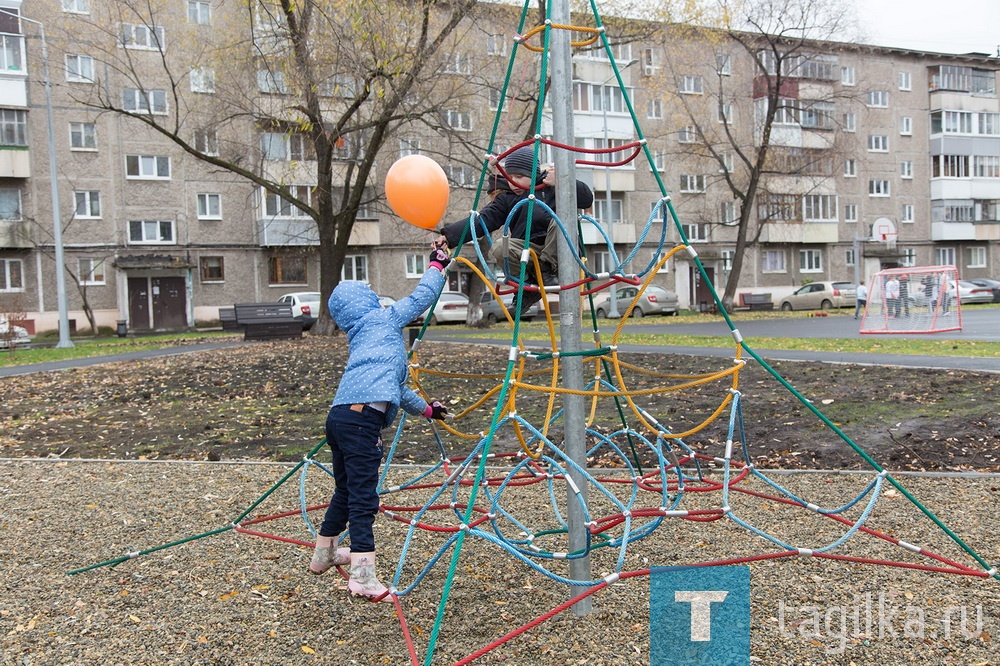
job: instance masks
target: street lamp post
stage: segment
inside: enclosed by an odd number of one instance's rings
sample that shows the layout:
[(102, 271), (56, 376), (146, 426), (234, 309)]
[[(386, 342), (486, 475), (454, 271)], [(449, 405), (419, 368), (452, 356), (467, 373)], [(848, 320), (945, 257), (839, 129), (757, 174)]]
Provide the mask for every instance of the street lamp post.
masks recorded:
[(38, 25), (41, 44), (43, 67), (43, 78), (46, 104), (49, 162), (53, 225), (53, 240), (55, 247), (57, 298), (59, 318), (59, 341), (56, 346), (60, 348), (70, 348), (75, 346), (70, 338), (64, 256), (63, 249), (58, 180), (51, 86), (48, 63), (47, 44), (43, 22), (19, 16), (20, 20)]
[[(608, 109), (611, 99), (611, 95), (604, 96), (604, 87), (619, 74), (629, 67), (638, 62), (638, 59), (632, 59), (615, 74), (608, 78), (601, 84), (602, 90), (603, 130), (605, 148), (610, 148), (608, 117)], [(612, 211), (611, 182), (611, 173), (610, 166), (605, 166), (605, 214), (607, 218), (607, 226), (612, 252), (616, 254), (614, 238)], [(617, 285), (612, 285), (610, 289), (610, 301), (608, 317), (616, 319), (621, 316), (617, 306)]]

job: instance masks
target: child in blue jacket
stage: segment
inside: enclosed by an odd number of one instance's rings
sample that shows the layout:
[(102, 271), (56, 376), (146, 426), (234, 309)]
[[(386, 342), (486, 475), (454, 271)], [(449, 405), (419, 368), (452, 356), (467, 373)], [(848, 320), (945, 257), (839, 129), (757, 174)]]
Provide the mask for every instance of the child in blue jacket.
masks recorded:
[[(334, 566), (350, 564), (349, 590), (352, 594), (377, 599), (388, 599), (387, 589), (378, 581), (375, 570), (375, 547), (372, 528), (379, 505), (377, 484), (383, 449), (380, 431), (393, 423), (400, 407), (410, 414), (439, 419), (445, 418), (446, 408), (438, 401), (429, 404), (408, 386), (407, 354), (402, 332), (403, 327), (428, 309), (444, 286), (444, 269), (450, 261), (449, 253), (436, 248), (431, 254), (428, 269), (412, 294), (387, 308), (381, 308), (377, 295), (362, 282), (340, 282), (333, 291), (328, 303), (330, 313), (337, 325), (348, 335), (349, 357), (326, 422), (327, 441), (331, 449), (335, 490), (320, 528), (310, 569), (314, 573), (322, 573)], [(349, 529), (350, 548), (336, 548), (336, 536)]]

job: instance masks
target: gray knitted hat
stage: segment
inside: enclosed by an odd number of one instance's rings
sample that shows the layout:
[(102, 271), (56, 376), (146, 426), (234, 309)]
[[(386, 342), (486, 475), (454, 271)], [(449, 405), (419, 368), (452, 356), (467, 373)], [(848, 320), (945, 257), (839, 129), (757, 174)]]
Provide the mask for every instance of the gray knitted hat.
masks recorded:
[(503, 169), (509, 174), (530, 176), (532, 172), (532, 168), (534, 159), (534, 152), (532, 146), (522, 146), (511, 153), (503, 160)]

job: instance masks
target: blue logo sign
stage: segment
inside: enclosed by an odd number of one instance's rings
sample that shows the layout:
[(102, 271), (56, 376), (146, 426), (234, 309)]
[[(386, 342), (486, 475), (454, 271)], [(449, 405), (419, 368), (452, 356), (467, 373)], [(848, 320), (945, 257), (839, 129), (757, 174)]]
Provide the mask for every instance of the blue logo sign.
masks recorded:
[(748, 566), (714, 566), (710, 567), (652, 567), (650, 578), (650, 666), (683, 665), (728, 666), (748, 666), (750, 662), (750, 570)]

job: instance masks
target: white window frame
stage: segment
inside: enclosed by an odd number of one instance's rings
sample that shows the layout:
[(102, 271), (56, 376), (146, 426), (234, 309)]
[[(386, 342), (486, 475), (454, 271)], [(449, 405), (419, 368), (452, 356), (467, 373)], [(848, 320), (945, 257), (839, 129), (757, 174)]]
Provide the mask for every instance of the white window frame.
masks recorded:
[(189, 78), (191, 92), (203, 94), (211, 94), (215, 93), (215, 73), (214, 69), (205, 67), (198, 67), (190, 71)]
[(844, 121), (843, 130), (846, 132), (855, 133), (857, 124), (856, 121), (856, 114), (853, 112), (846, 112), (844, 115)]
[(679, 85), (678, 92), (681, 94), (702, 95), (704, 91), (704, 85), (703, 78), (699, 75), (683, 75)]
[(761, 274), (783, 273), (787, 273), (786, 254), (784, 250), (775, 250), (765, 249), (761, 251)]
[(106, 284), (106, 264), (104, 258), (78, 258), (78, 279), (81, 286), (102, 286)]
[(707, 188), (706, 177), (704, 174), (680, 174), (680, 186), (679, 191), (683, 193), (693, 193), (700, 194), (705, 192)]
[(86, 15), (90, 14), (90, 4), (89, 0), (62, 0), (62, 12), (69, 13)]
[(889, 152), (888, 135), (868, 135), (867, 148), (868, 152), (874, 152), (885, 153)]
[(731, 61), (731, 56), (728, 54), (716, 54), (716, 65), (717, 63), (716, 71), (721, 76), (730, 76), (732, 72)]
[(619, 224), (623, 222), (624, 202), (621, 197), (611, 197), (610, 221), (607, 212), (608, 206), (607, 197), (602, 197), (595, 198), (593, 206), (594, 219), (602, 225), (613, 224)]
[(912, 160), (900, 160), (900, 175), (902, 179), (913, 179), (913, 164)]
[[(20, 293), (25, 291), (24, 280), (24, 269), (23, 260), (15, 258), (0, 258), (0, 293)], [(16, 277), (19, 284), (13, 285), (14, 280), (12, 276)], [(16, 271), (12, 269), (15, 264), (18, 267)]]
[(844, 164), (844, 177), (850, 177), (852, 178), (857, 176), (857, 162), (855, 158), (846, 158)]
[(200, 0), (188, 0), (187, 5), (187, 19), (189, 23), (200, 25), (211, 25), (211, 3)]
[(407, 253), (405, 256), (405, 278), (421, 278), (427, 270), (427, 263), (428, 255), (425, 253)]
[(95, 82), (94, 73), (94, 61), (91, 56), (78, 54), (65, 54), (65, 77), (68, 82), (93, 84)]
[(217, 130), (213, 129), (202, 129), (195, 130), (193, 140), (193, 147), (204, 155), (215, 156), (219, 156), (219, 143)]
[(850, 86), (852, 87), (856, 85), (856, 72), (854, 66), (841, 66), (841, 84), (844, 86)]
[(258, 91), (264, 94), (288, 94), (288, 87), (285, 81), (284, 73), (280, 71), (269, 69), (259, 69), (257, 72), (257, 83)]
[(987, 265), (987, 247), (982, 246), (967, 247), (967, 258), (966, 268), (985, 268)]
[(903, 204), (901, 208), (901, 216), (900, 221), (904, 224), (910, 224), (914, 223), (915, 219), (914, 214), (914, 204)]
[(650, 165), (651, 171), (654, 170), (661, 173), (665, 171), (666, 159), (666, 150), (661, 149), (653, 150), (653, 157), (652, 162)]
[[(142, 155), (130, 154), (125, 156), (126, 167), (125, 171), (127, 179), (152, 180), (170, 180), (171, 166), (169, 156)], [(166, 175), (162, 175), (165, 167)]]
[(697, 127), (693, 125), (688, 125), (678, 130), (678, 142), (684, 144), (691, 144), (698, 143), (698, 136)]
[(891, 185), (889, 179), (869, 179), (869, 197), (889, 197), (891, 194)]
[(913, 132), (913, 126), (912, 117), (904, 116), (900, 118), (899, 134), (903, 136), (912, 136)]
[(856, 223), (858, 220), (858, 204), (844, 204), (844, 221), (849, 222)]
[[(177, 240), (175, 220), (128, 220), (128, 227), (129, 245), (175, 245)], [(138, 223), (140, 233), (137, 239), (134, 234)], [(163, 232), (169, 229), (169, 239)]]
[(899, 258), (899, 263), (901, 267), (912, 267), (916, 266), (916, 253), (914, 249), (910, 248), (905, 248), (900, 251)]
[(197, 220), (222, 220), (221, 203), (221, 193), (196, 193)]
[(844, 257), (845, 261), (845, 266), (849, 267), (853, 267), (856, 263), (856, 254), (853, 248), (846, 248)]
[(647, 119), (663, 119), (663, 104), (662, 99), (655, 98), (657, 99), (649, 99), (647, 102)]
[(420, 139), (413, 137), (404, 137), (399, 140), (399, 157), (404, 157), (410, 155), (421, 155)]
[(99, 190), (74, 191), (74, 202), (75, 208), (74, 215), (74, 219), (102, 219), (101, 199)]
[(507, 39), (505, 35), (501, 33), (492, 33), (487, 35), (486, 46), (487, 55), (494, 56), (506, 56), (506, 51)]
[[(261, 188), (262, 204), (262, 214), (266, 219), (283, 218), (302, 218), (309, 217), (307, 213), (291, 202), (277, 194)], [(288, 185), (287, 187), (291, 195), (307, 204), (311, 204), (312, 186), (308, 185)]]
[(442, 114), (444, 122), (451, 130), (461, 132), (468, 132), (472, 130), (471, 123), (472, 125), (471, 115), (470, 111), (444, 110)]
[(733, 120), (733, 110), (732, 103), (720, 101), (716, 107), (717, 121), (721, 124), (732, 124)]
[(866, 105), (870, 108), (889, 108), (889, 95), (888, 91), (880, 90), (871, 90), (867, 92), (866, 101)]
[(125, 48), (141, 50), (160, 50), (165, 52), (166, 48), (165, 41), (165, 29), (161, 26), (150, 26), (141, 24), (121, 23), (118, 42)]
[(821, 273), (823, 270), (823, 255), (822, 250), (816, 249), (799, 249), (799, 273)]
[(169, 111), (166, 90), (157, 89), (144, 91), (136, 88), (122, 88), (122, 106), (123, 110), (138, 114), (163, 115), (168, 115)]
[(730, 151), (725, 151), (721, 153), (721, 162), (720, 160), (721, 167), (719, 170), (720, 173), (732, 173), (734, 170), (734, 153)]
[(973, 161), (973, 177), (978, 178), (1000, 178), (1000, 156), (994, 155), (975, 155)]
[(70, 149), (73, 151), (96, 151), (98, 148), (96, 123), (78, 122), (80, 123), (69, 122), (70, 138)]
[(682, 226), (688, 241), (692, 243), (704, 243), (710, 241), (710, 225), (705, 223), (684, 223)]
[(735, 209), (735, 202), (731, 201), (721, 201), (719, 208), (719, 223), (724, 226), (735, 226), (739, 221)]
[[(347, 280), (368, 283), (368, 277), (369, 273), (368, 264), (368, 255), (345, 255), (341, 275), (341, 281)], [(364, 275), (360, 279), (357, 277), (360, 272)]]
[(912, 78), (910, 72), (906, 71), (899, 71), (898, 74), (898, 89), (901, 91), (912, 91)]
[(935, 249), (936, 265), (943, 266), (949, 266), (956, 265), (955, 256), (956, 252), (954, 247), (939, 247)]
[(829, 223), (838, 221), (838, 200), (837, 195), (806, 194), (802, 197), (803, 215), (803, 222), (816, 223)]

